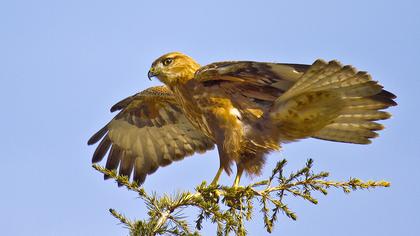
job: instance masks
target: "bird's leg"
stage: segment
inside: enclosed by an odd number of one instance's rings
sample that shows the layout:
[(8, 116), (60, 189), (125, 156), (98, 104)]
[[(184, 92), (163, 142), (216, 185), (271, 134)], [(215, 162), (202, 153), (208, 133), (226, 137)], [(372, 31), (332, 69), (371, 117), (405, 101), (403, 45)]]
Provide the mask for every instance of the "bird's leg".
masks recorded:
[[(220, 176), (225, 168), (223, 168), (227, 165), (228, 159), (225, 157), (227, 157), (227, 153), (225, 151), (223, 147), (223, 143), (221, 141), (220, 143), (222, 144), (217, 144), (217, 147), (219, 155), (219, 164), (220, 166), (216, 174), (216, 175), (211, 183), (211, 185), (215, 186), (218, 184)], [(223, 132), (216, 132), (216, 139), (221, 140), (223, 140), (224, 134)], [(230, 169), (229, 167), (227, 172), (228, 174), (230, 173)]]
[(237, 165), (237, 174), (236, 174), (234, 182), (232, 187), (234, 187), (234, 188), (239, 186), (240, 180), (243, 173), (244, 168), (239, 162)]
[(217, 185), (221, 175), (223, 171), (223, 167), (221, 166), (220, 166), (216, 174), (216, 175), (212, 181), (210, 185)]

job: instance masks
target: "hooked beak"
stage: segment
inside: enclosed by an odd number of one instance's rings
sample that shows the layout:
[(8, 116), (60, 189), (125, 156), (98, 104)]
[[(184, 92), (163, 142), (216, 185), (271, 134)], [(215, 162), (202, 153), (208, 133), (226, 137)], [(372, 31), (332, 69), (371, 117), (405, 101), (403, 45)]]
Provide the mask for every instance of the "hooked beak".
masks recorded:
[(157, 75), (154, 68), (153, 67), (151, 68), (150, 69), (148, 73), (148, 77), (150, 81), (151, 79), (151, 78), (156, 76)]

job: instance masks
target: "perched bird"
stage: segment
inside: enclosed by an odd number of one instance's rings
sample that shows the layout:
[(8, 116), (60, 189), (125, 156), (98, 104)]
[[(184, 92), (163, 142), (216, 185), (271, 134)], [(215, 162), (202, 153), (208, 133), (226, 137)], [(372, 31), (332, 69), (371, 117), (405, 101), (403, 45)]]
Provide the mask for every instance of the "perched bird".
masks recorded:
[(394, 101), (395, 95), (385, 90), (365, 72), (357, 71), (351, 66), (343, 66), (339, 62), (318, 60), (311, 65), (254, 62), (250, 61), (236, 61), (218, 62), (202, 67), (190, 57), (181, 53), (175, 52), (163, 55), (153, 62), (148, 74), (149, 79), (156, 76), (165, 86), (151, 87), (119, 102), (111, 108), (111, 112), (119, 110), (118, 114), (104, 127), (91, 137), (87, 144), (93, 144), (101, 140), (93, 155), (92, 162), (100, 162), (109, 151), (106, 168), (116, 170), (122, 175), (130, 177), (134, 171), (133, 180), (140, 184), (144, 182), (147, 175), (156, 171), (160, 166), (164, 166), (197, 152), (204, 152), (217, 146), (220, 162), (220, 166), (211, 184), (217, 184), (223, 169), (228, 175), (232, 172), (231, 167), (234, 162), (237, 168), (234, 186), (238, 186), (243, 170), (250, 175), (260, 175), (267, 153), (281, 149), (281, 144), (310, 137), (339, 142), (362, 144), (371, 143), (370, 139), (377, 136), (376, 131), (385, 128), (375, 121), (390, 118), (390, 114), (381, 110), (397, 105)]

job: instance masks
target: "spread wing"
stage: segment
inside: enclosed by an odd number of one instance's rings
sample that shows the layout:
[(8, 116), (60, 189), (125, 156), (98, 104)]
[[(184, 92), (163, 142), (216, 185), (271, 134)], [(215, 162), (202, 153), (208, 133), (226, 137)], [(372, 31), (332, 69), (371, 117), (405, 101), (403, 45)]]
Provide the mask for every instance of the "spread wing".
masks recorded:
[(95, 163), (101, 161), (108, 152), (106, 168), (112, 170), (118, 170), (119, 175), (124, 175), (130, 177), (134, 171), (133, 180), (140, 184), (144, 182), (146, 175), (154, 173), (159, 166), (164, 166), (168, 165), (174, 161), (180, 160), (196, 152), (204, 152), (214, 148), (214, 142), (208, 138), (200, 131), (194, 128), (187, 119), (171, 93), (165, 86), (152, 87), (125, 99), (117, 103), (111, 108), (111, 112), (121, 110), (111, 121), (89, 139), (88, 144), (90, 145), (96, 143), (101, 140), (93, 155), (92, 162)]
[(358, 72), (350, 66), (343, 66), (335, 61), (328, 63), (318, 60), (312, 65), (267, 63), (243, 61), (239, 62), (224, 62), (214, 63), (203, 67), (197, 71), (195, 78), (202, 84), (202, 88), (212, 91), (220, 91), (221, 96), (228, 96), (235, 105), (242, 113), (242, 117), (250, 117), (249, 113), (256, 118), (248, 123), (267, 128), (271, 136), (276, 136), (277, 140), (284, 142), (312, 136), (316, 138), (342, 142), (359, 143), (370, 143), (369, 139), (376, 136), (375, 130), (382, 130), (383, 126), (372, 121), (390, 118), (389, 114), (380, 110), (396, 105), (394, 101), (395, 95), (385, 90), (365, 72)]
[(378, 135), (375, 131), (383, 129), (383, 125), (374, 121), (388, 119), (392, 115), (382, 110), (397, 104), (394, 100), (397, 96), (385, 90), (377, 81), (373, 81), (371, 77), (367, 72), (359, 71), (348, 65), (344, 66), (336, 61), (326, 62), (318, 59), (293, 86), (276, 101), (268, 116), (280, 126), (281, 139), (293, 140), (310, 136), (326, 140), (362, 144), (369, 144), (370, 140)]

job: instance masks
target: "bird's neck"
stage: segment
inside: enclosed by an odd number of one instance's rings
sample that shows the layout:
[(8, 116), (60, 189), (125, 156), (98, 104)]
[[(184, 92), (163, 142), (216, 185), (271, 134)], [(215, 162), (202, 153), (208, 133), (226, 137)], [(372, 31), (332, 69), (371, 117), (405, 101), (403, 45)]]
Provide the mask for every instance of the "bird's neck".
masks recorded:
[(194, 79), (195, 73), (198, 69), (198, 67), (189, 67), (187, 68), (183, 68), (183, 70), (176, 73), (176, 76), (165, 81), (165, 84), (172, 90), (176, 88), (177, 87), (185, 87), (188, 82), (189, 81)]
[(190, 83), (189, 82), (194, 78), (190, 78), (186, 77), (185, 78), (181, 78), (177, 81), (174, 83), (167, 84), (167, 85), (174, 94), (176, 98), (184, 100), (184, 99), (189, 98), (190, 98), (191, 94), (190, 92), (191, 92), (189, 88), (188, 88)]

